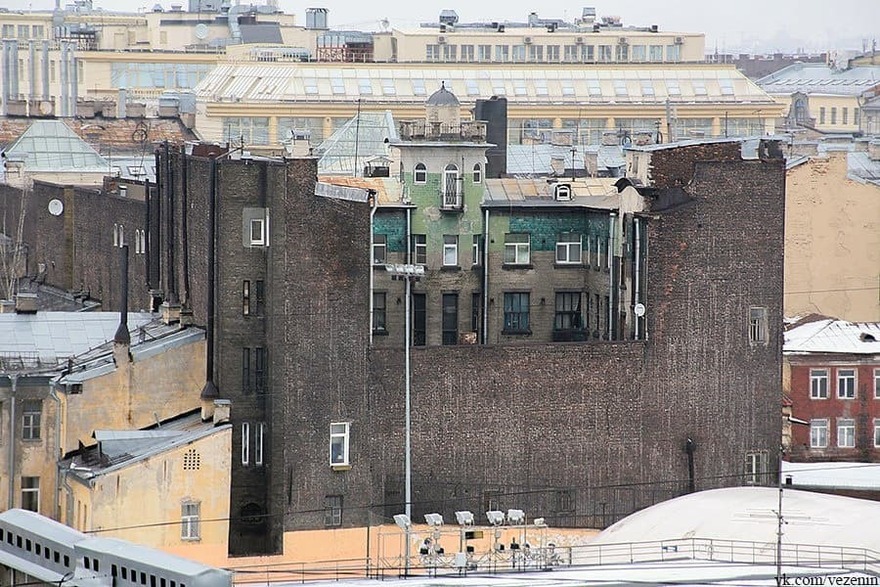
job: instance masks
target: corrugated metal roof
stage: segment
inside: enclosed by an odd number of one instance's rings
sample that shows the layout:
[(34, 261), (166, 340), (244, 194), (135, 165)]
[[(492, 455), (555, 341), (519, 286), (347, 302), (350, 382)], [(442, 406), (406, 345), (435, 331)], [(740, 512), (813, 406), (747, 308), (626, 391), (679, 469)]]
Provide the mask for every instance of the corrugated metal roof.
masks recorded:
[(850, 95), (860, 95), (869, 89), (880, 84), (880, 67), (857, 67), (842, 71), (823, 64), (813, 63), (800, 63), (794, 64), (758, 80), (757, 84), (768, 93), (788, 95), (797, 92), (809, 94)]
[[(69, 358), (79, 355), (112, 341), (120, 320), (119, 312), (39, 312), (35, 314), (0, 314), (0, 357), (28, 356), (33, 358), (43, 365), (61, 364)], [(150, 322), (155, 317), (148, 313), (128, 313), (128, 324), (134, 340), (137, 328)]]
[(559, 201), (554, 199), (554, 187), (556, 183), (548, 182), (547, 178), (503, 178), (485, 180), (485, 197), (482, 205), (490, 207), (507, 206), (565, 206), (607, 209), (617, 209), (620, 205), (620, 200), (615, 183), (619, 180), (615, 178), (579, 178), (573, 181), (561, 180), (557, 183), (565, 183), (571, 187), (571, 201)]
[(864, 181), (880, 180), (880, 161), (872, 160), (867, 152), (851, 152), (847, 154), (848, 176)]
[(875, 354), (880, 356), (880, 323), (856, 323), (834, 319), (822, 319), (797, 326), (785, 332), (784, 353), (791, 354), (821, 353), (860, 354)]
[(319, 175), (319, 181), (324, 183), (346, 187), (353, 187), (367, 190), (371, 189), (375, 191), (377, 196), (379, 206), (402, 205), (403, 185), (395, 178), (371, 178), (344, 176), (328, 175)]
[(773, 99), (740, 72), (727, 66), (690, 68), (680, 66), (610, 67), (577, 65), (537, 68), (533, 65), (511, 64), (504, 67), (494, 67), (490, 64), (457, 64), (454, 68), (428, 65), (368, 64), (355, 66), (351, 64), (330, 65), (325, 63), (261, 63), (244, 62), (222, 64), (213, 69), (194, 90), (200, 100), (227, 102), (349, 102), (366, 96), (373, 102), (399, 103), (424, 102), (428, 95), (443, 84), (463, 103), (473, 103), (476, 98), (503, 95), (512, 103), (636, 104), (695, 103), (774, 103)]

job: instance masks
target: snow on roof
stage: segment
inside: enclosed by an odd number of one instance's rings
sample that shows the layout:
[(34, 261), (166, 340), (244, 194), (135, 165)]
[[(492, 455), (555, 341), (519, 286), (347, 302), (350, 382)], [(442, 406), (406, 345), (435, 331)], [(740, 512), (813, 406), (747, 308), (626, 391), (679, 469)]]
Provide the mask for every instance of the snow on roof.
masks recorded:
[[(766, 487), (740, 487), (701, 491), (660, 503), (631, 515), (616, 523), (599, 534), (591, 544), (609, 544), (656, 540), (669, 540), (691, 538), (744, 541), (776, 545), (778, 522), (776, 511), (779, 495), (777, 489)], [(852, 547), (880, 551), (880, 528), (875, 521), (880, 518), (880, 502), (788, 489), (784, 491), (783, 512), (786, 521), (785, 540), (786, 544), (806, 544), (818, 546)]]
[(867, 323), (855, 323), (837, 319), (829, 318), (803, 324), (792, 328), (785, 333), (784, 352), (790, 354), (815, 353), (879, 354), (880, 354), (880, 323), (875, 322)]
[(880, 490), (880, 463), (828, 462), (794, 463), (783, 461), (783, 476), (787, 482), (790, 477), (792, 485), (799, 486), (839, 488), (866, 489)]

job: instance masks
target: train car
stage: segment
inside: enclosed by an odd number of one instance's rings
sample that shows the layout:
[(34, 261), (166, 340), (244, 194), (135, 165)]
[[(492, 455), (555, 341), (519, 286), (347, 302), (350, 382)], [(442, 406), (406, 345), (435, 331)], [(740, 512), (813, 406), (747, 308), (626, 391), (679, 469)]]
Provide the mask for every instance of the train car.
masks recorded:
[(76, 566), (75, 545), (88, 538), (85, 534), (34, 512), (20, 509), (11, 509), (0, 513), (0, 566), (3, 570), (2, 585), (33, 584), (43, 582), (59, 585), (73, 577)]
[(113, 538), (94, 537), (76, 543), (76, 568), (72, 583), (78, 587), (232, 587), (232, 572), (208, 566), (154, 549)]

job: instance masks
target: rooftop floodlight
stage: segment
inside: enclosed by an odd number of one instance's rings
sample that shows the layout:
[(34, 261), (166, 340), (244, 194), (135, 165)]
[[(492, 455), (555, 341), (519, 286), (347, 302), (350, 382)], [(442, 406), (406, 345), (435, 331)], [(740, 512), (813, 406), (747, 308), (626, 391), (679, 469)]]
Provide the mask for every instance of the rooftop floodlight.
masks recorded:
[(403, 514), (398, 514), (393, 516), (395, 523), (403, 530), (408, 530), (411, 525), (411, 520), (407, 515)]
[(486, 514), (488, 521), (491, 525), (498, 526), (503, 525), (505, 517), (502, 511), (493, 510), (491, 511), (487, 511)]
[(430, 526), (443, 526), (443, 518), (441, 514), (435, 513), (429, 513), (424, 516), (427, 524)]
[(474, 523), (474, 516), (472, 512), (468, 511), (458, 511), (454, 513), (458, 524), (464, 526), (472, 526)]
[(545, 520), (546, 519), (542, 517), (540, 518), (535, 518), (533, 522), (535, 526), (546, 526)]
[(524, 522), (525, 516), (523, 510), (513, 509), (509, 509), (507, 512), (507, 519), (509, 523), (514, 524), (520, 524)]

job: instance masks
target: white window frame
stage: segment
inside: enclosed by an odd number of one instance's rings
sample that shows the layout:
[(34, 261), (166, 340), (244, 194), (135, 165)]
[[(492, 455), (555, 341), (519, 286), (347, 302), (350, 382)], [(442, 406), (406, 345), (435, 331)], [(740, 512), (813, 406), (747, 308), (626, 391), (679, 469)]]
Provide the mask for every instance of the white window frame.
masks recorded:
[(482, 260), (481, 253), (481, 249), (482, 235), (473, 235), (472, 240), (472, 265), (476, 266), (480, 265)]
[[(837, 369), (836, 375), (837, 387), (837, 395), (838, 399), (855, 399), (857, 395), (857, 369), (853, 368), (845, 368), (841, 369)], [(843, 387), (844, 382), (849, 382), (852, 384), (845, 390)], [(842, 375), (842, 373), (851, 373), (851, 375)]]
[(837, 421), (837, 444), (838, 448), (855, 448), (855, 420), (851, 418), (839, 418)]
[[(33, 441), (41, 439), (42, 417), (42, 400), (26, 400), (23, 402), (22, 415), (22, 429), (21, 436), (22, 440)], [(35, 404), (40, 405), (38, 410), (32, 409)]]
[(875, 418), (873, 422), (874, 432), (873, 438), (875, 439), (873, 444), (875, 448), (880, 448), (880, 418)]
[(582, 238), (580, 234), (574, 233), (562, 233), (559, 237), (556, 246), (556, 264), (580, 264), (582, 261)]
[(443, 235), (443, 267), (458, 267), (458, 235)]
[[(266, 246), (268, 240), (267, 237), (267, 218), (251, 218), (248, 223), (249, 229), (248, 237), (251, 246)], [(257, 235), (255, 238), (255, 226), (260, 227), (256, 230)]]
[[(40, 477), (32, 476), (21, 476), (21, 505), (22, 509), (28, 509), (31, 511), (39, 512), (40, 498)], [(25, 495), (28, 494), (28, 500), (33, 499), (33, 503), (36, 505), (36, 509), (31, 510), (27, 507), (25, 507), (26, 501)], [(25, 479), (35, 479), (35, 487), (25, 487)], [(33, 498), (30, 497), (30, 494), (34, 494)]]
[(265, 423), (261, 422), (255, 425), (254, 454), (254, 464), (261, 467), (264, 463), (264, 451)]
[(196, 541), (200, 540), (200, 502), (188, 500), (181, 503), (181, 540), (190, 541)]
[(418, 163), (414, 166), (413, 177), (413, 184), (427, 184), (427, 169), (424, 163)]
[(874, 387), (874, 399), (880, 399), (880, 368), (875, 368), (873, 373)]
[(119, 225), (115, 222), (113, 226), (112, 243), (113, 248), (114, 247), (118, 247), (119, 245)]
[(383, 234), (374, 234), (372, 242), (372, 261), (373, 265), (379, 265), (384, 266), (387, 261), (387, 236)]
[[(330, 426), (329, 457), (329, 463), (331, 467), (346, 466), (350, 465), (349, 443), (350, 441), (350, 422), (332, 422)], [(342, 450), (341, 454), (334, 455), (334, 445), (341, 446)]]
[(749, 308), (748, 323), (748, 329), (749, 343), (752, 345), (766, 345), (769, 339), (768, 332), (767, 308), (753, 306)]
[[(504, 265), (528, 265), (530, 262), (530, 233), (509, 233), (505, 235), (504, 252)], [(524, 243), (522, 240), (523, 236), (525, 239)], [(512, 240), (515, 236), (516, 240)]]
[(828, 445), (828, 431), (829, 423), (828, 419), (812, 419), (810, 422), (810, 448), (826, 448)]
[(427, 263), (427, 235), (423, 234), (412, 234), (412, 242), (413, 264), (424, 265)]
[(476, 163), (473, 168), (473, 183), (478, 184), (482, 183), (482, 166), (480, 163)]
[(760, 484), (761, 476), (767, 473), (768, 455), (766, 451), (757, 451), (755, 452), (750, 452), (746, 454), (745, 469), (745, 483), (751, 485)]
[(249, 465), (250, 461), (250, 422), (243, 422), (241, 425), (241, 461), (242, 465)]
[(829, 397), (828, 389), (829, 385), (829, 374), (828, 369), (810, 369), (810, 399), (828, 399)]

